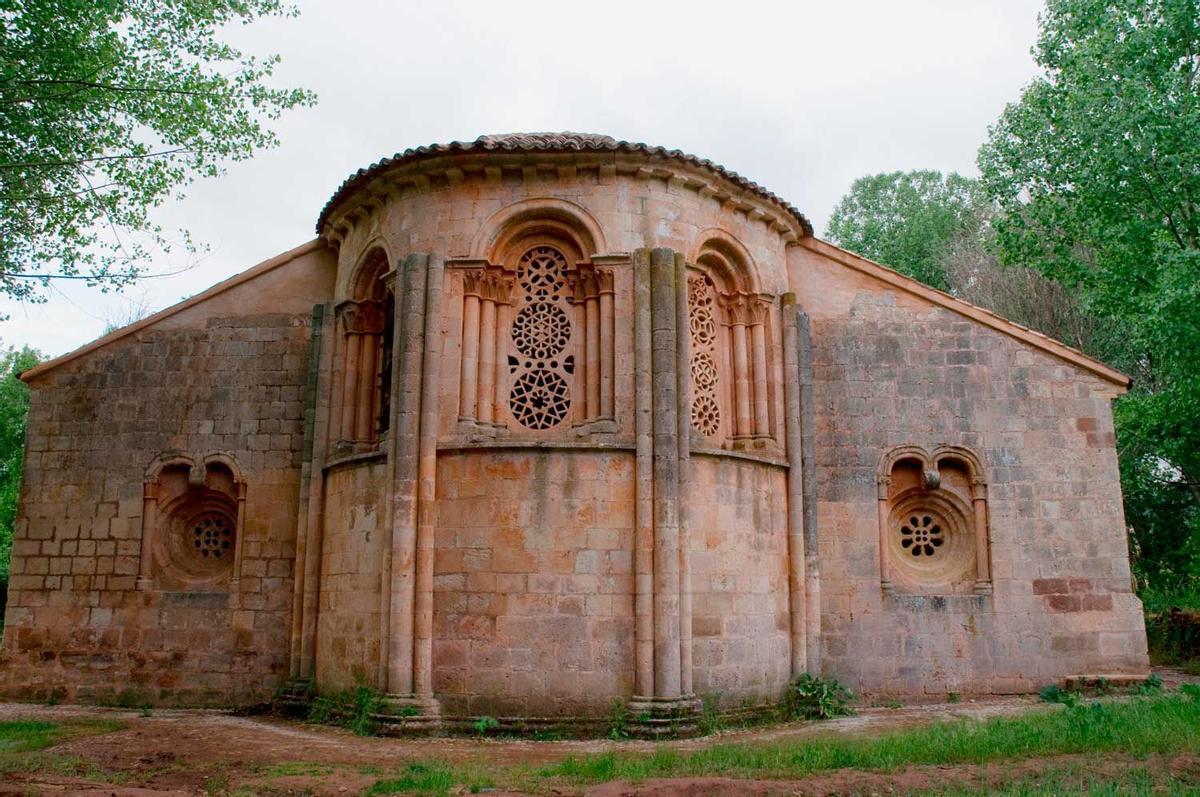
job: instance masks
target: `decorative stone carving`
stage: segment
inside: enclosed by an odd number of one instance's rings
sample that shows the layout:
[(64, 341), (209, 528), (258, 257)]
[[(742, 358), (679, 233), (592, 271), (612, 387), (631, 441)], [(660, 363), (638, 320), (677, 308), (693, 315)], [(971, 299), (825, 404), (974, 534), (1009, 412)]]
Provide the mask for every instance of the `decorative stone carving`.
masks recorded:
[(562, 356), (572, 340), (574, 326), (566, 309), (567, 260), (561, 252), (551, 246), (534, 246), (521, 257), (517, 272), (517, 281), (523, 293), (520, 309), (513, 320), (510, 333), (515, 354), (509, 354), (510, 373), (513, 379), (509, 395), (509, 408), (516, 421), (526, 428), (541, 431), (555, 427), (567, 418), (572, 401), (570, 383), (574, 370), (572, 356)]

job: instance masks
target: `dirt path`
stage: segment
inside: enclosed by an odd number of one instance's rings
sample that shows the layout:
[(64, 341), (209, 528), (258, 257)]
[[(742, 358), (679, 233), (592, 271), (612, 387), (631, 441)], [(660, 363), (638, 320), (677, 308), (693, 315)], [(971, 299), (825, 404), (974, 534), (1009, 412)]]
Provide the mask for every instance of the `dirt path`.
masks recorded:
[[(356, 794), (379, 777), (409, 762), (437, 760), (480, 767), (546, 763), (574, 756), (606, 752), (651, 752), (665, 748), (693, 750), (717, 744), (784, 741), (846, 735), (873, 736), (886, 731), (945, 720), (1013, 716), (1048, 706), (1031, 696), (989, 698), (963, 702), (861, 709), (857, 715), (818, 723), (797, 723), (724, 733), (699, 739), (660, 742), (585, 740), (547, 742), (453, 738), (402, 740), (355, 736), (343, 730), (265, 717), (242, 717), (214, 710), (155, 710), (145, 717), (140, 711), (79, 706), (0, 704), (0, 720), (33, 719), (66, 722), (97, 718), (120, 720), (126, 727), (112, 733), (74, 738), (47, 751), (54, 756), (83, 758), (127, 785), (121, 786), (45, 774), (8, 776), (0, 780), (0, 795), (15, 794), (114, 795), (126, 796), (226, 793), (247, 785), (246, 794)], [(914, 767), (900, 775), (842, 771), (807, 779), (802, 783), (714, 779), (643, 783), (635, 786), (608, 784), (586, 793), (598, 796), (689, 794), (804, 794), (886, 793), (897, 779), (928, 778), (932, 787), (947, 783), (946, 778), (986, 779), (997, 764), (979, 767)], [(1192, 679), (1170, 670), (1159, 673), (1169, 685)], [(1196, 769), (1195, 760), (1177, 764)], [(269, 773), (270, 790), (261, 784)], [(905, 781), (903, 789), (921, 788)], [(1002, 765), (1011, 774), (1013, 763)]]

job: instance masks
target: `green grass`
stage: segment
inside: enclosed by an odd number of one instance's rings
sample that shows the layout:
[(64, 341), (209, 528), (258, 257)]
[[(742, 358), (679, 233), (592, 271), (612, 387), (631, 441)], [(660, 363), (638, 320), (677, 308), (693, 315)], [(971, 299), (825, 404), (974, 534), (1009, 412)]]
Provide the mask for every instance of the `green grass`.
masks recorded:
[(0, 773), (47, 774), (93, 778), (103, 774), (94, 761), (77, 756), (69, 756), (45, 752), (47, 748), (71, 738), (112, 732), (126, 727), (123, 722), (103, 719), (79, 719), (58, 723), (35, 720), (16, 720), (0, 721)]
[(1098, 773), (1085, 766), (1046, 769), (1033, 777), (1019, 778), (1002, 785), (961, 786), (916, 792), (913, 797), (972, 797), (976, 795), (989, 795), (1003, 797), (1059, 797), (1066, 794), (1075, 797), (1131, 797), (1145, 795), (1169, 797), (1197, 794), (1197, 783), (1194, 778), (1181, 780), (1173, 778), (1170, 772), (1164, 769), (1153, 771), (1146, 767), (1134, 766), (1117, 773)]
[(444, 762), (434, 762), (425, 763), (410, 763), (395, 776), (378, 781), (362, 793), (364, 797), (377, 797), (397, 794), (428, 795), (432, 797), (450, 794), (452, 790), (460, 790), (464, 787), (473, 794), (485, 788), (491, 788), (493, 784), (490, 778), (474, 774), (468, 774), (460, 768), (448, 766)]
[[(1076, 754), (1118, 753), (1139, 758), (1154, 754), (1200, 753), (1200, 699), (1177, 694), (1097, 702), (1058, 710), (1039, 710), (1020, 717), (947, 722), (870, 737), (834, 737), (787, 742), (716, 745), (691, 751), (662, 748), (650, 754), (615, 752), (569, 758), (540, 768), (515, 767), (490, 773), (501, 786), (530, 789), (564, 785), (582, 786), (617, 780), (639, 781), (650, 778), (721, 776), (763, 779), (797, 779), (820, 772), (850, 768), (890, 772), (912, 765), (978, 764), (994, 761)], [(480, 788), (476, 773), (439, 762), (409, 765), (405, 771), (376, 783), (366, 795), (407, 794), (444, 795), (456, 788)], [(1056, 793), (1032, 783), (1024, 794)], [(1095, 794), (1124, 794), (1138, 791), (1099, 791)]]

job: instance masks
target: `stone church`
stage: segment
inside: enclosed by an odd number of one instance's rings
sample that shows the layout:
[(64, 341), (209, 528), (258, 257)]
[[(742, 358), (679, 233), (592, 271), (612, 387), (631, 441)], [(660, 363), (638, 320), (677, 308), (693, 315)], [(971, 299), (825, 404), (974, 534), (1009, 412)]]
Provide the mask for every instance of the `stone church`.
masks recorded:
[(818, 239), (802, 212), (750, 180), (694, 155), (594, 134), (501, 135), (408, 150), (352, 174), (318, 214), (316, 237), (174, 306), (22, 374), (33, 393), (0, 672), (0, 692), (18, 698), (231, 705), (371, 685), (400, 718), (429, 725), (484, 715), (572, 722), (607, 715), (617, 699), (647, 723), (686, 720), (706, 695), (728, 708), (777, 701), (790, 679), (804, 671), (834, 677), (867, 694), (1025, 693), (1076, 675), (1144, 676), (1148, 661), (1140, 603), (1132, 591), (1111, 410), (1129, 379), (1069, 347)]

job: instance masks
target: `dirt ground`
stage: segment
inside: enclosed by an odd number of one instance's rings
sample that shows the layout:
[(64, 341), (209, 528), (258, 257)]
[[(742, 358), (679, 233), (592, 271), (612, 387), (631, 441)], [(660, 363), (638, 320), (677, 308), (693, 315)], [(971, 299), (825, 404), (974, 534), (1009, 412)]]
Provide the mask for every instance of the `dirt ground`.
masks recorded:
[[(541, 764), (581, 755), (610, 751), (649, 752), (667, 747), (688, 751), (717, 743), (770, 742), (840, 735), (862, 736), (949, 719), (1012, 716), (1047, 706), (1035, 697), (999, 697), (947, 703), (886, 708), (863, 708), (854, 716), (813, 723), (797, 723), (722, 733), (698, 739), (657, 742), (594, 740), (540, 741), (451, 738), (403, 740), (354, 736), (347, 731), (268, 717), (246, 717), (210, 710), (154, 710), (145, 715), (139, 710), (9, 703), (0, 705), (0, 720), (37, 719), (68, 723), (97, 718), (121, 721), (122, 730), (70, 739), (45, 751), (48, 756), (85, 761), (94, 774), (89, 778), (68, 777), (50, 772), (14, 772), (0, 776), (0, 795), (76, 795), (124, 797), (154, 797), (232, 794), (353, 796), (406, 763), (435, 760), (472, 765), (483, 771), (496, 765)], [(959, 785), (980, 789), (1036, 773), (1049, 766), (1079, 767), (1089, 773), (1122, 771), (1133, 762), (1110, 756), (1100, 760), (1072, 757), (981, 765), (911, 767), (895, 774), (842, 770), (794, 782), (712, 778), (647, 781), (634, 784), (610, 783), (582, 790), (556, 789), (553, 794), (583, 794), (598, 797), (688, 795), (792, 795), (893, 794)], [(1182, 772), (1190, 782), (1200, 780), (1200, 762), (1193, 756), (1137, 762), (1166, 777)], [(1191, 679), (1171, 670), (1158, 672), (1170, 686)]]

